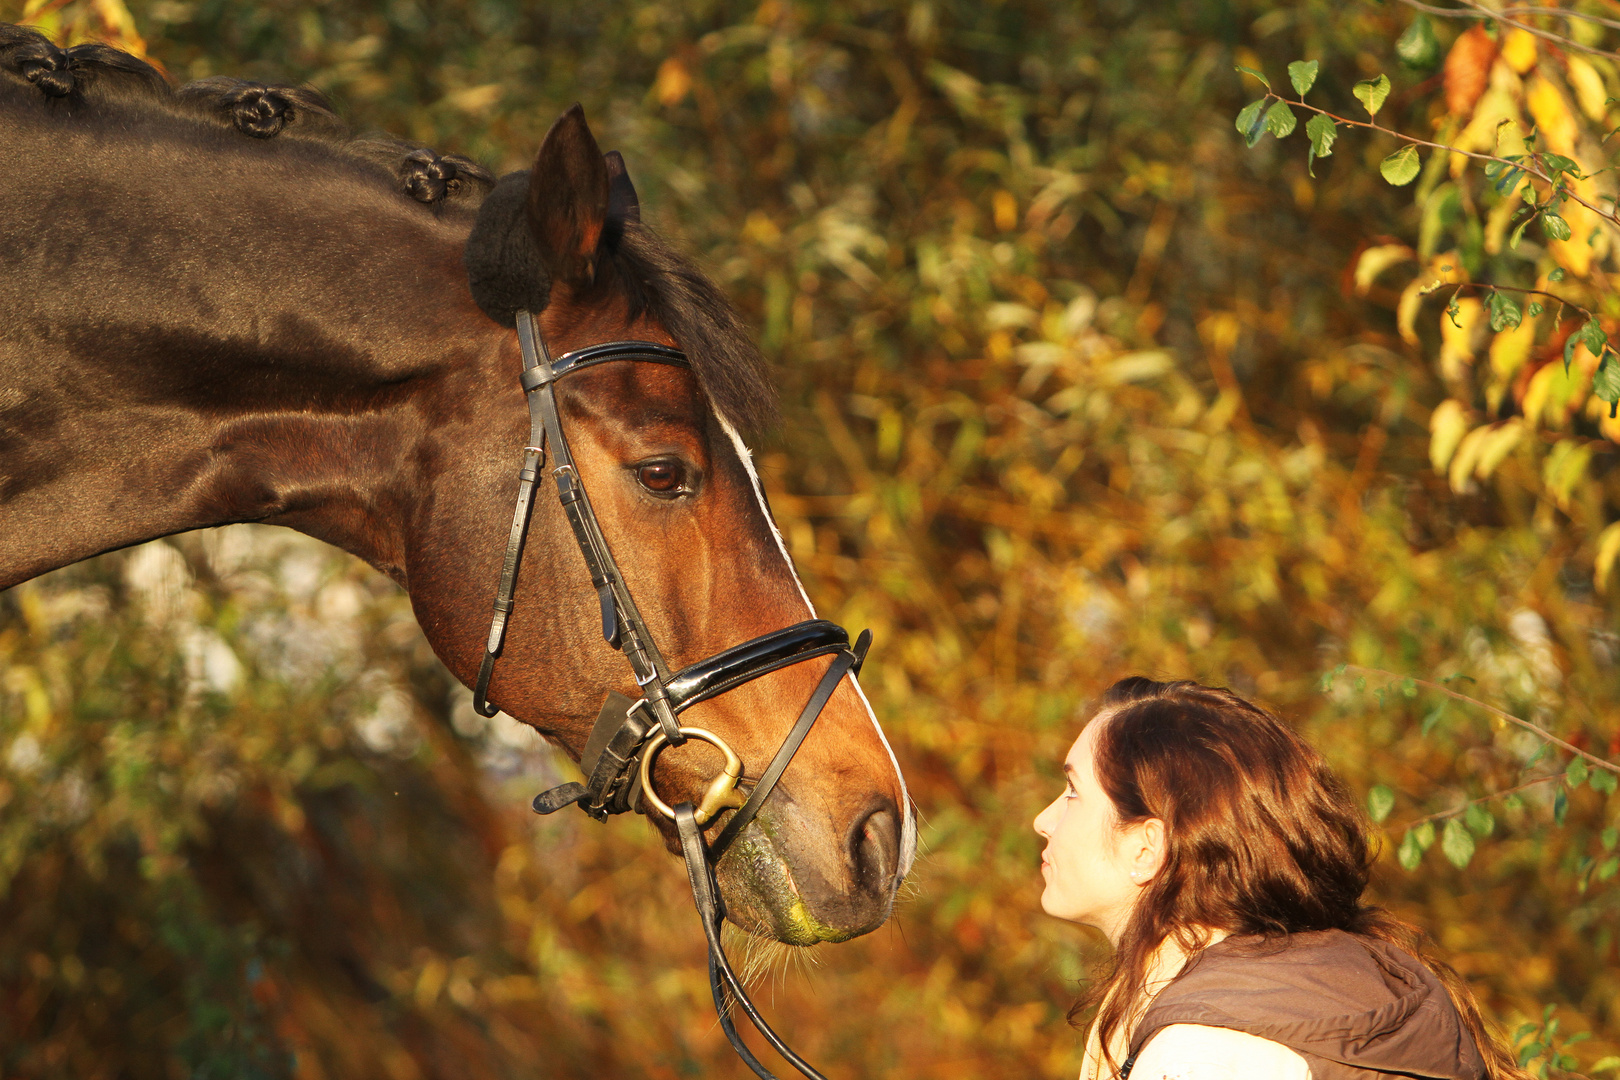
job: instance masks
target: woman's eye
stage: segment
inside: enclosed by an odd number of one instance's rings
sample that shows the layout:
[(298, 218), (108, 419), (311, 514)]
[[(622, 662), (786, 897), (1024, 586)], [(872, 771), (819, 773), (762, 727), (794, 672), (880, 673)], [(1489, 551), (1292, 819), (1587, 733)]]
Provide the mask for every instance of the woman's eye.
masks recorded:
[(636, 472), (637, 480), (645, 489), (656, 494), (674, 494), (687, 488), (687, 474), (683, 465), (674, 461), (657, 461), (643, 464), (637, 467)]

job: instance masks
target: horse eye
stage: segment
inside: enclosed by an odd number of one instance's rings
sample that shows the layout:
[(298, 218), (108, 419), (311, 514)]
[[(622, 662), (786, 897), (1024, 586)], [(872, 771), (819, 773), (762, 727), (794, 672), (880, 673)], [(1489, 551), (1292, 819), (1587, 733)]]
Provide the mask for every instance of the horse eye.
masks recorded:
[(637, 480), (647, 490), (656, 494), (667, 494), (679, 492), (685, 488), (687, 476), (684, 466), (680, 462), (666, 460), (646, 463), (639, 466), (636, 471)]

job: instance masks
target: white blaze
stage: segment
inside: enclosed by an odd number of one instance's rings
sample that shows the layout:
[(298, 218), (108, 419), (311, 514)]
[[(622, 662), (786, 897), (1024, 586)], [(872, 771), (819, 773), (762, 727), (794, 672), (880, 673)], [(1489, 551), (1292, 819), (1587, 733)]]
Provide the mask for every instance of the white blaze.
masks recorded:
[[(754, 466), (751, 452), (726, 416), (716, 408), (717, 419), (730, 440), (749, 478), (760, 509), (811, 618), (815, 617), (815, 610), (799, 578), (781, 532), (777, 526), (766, 502), (761, 481)], [(917, 841), (915, 817), (904, 778), (892, 749), (861, 686), (852, 673), (848, 678), (865, 710), (890, 760), (900, 784), (903, 821), (897, 881), (908, 873), (914, 861)]]

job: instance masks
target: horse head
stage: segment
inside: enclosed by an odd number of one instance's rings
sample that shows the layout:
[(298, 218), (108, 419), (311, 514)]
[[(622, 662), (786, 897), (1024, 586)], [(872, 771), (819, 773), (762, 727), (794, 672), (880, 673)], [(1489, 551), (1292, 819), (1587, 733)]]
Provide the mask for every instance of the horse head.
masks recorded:
[[(641, 224), (638, 199), (619, 154), (602, 154), (577, 105), (553, 124), (531, 169), (502, 179), (483, 205), (465, 254), (475, 300), (496, 325), (510, 326), (521, 310), (538, 311), (539, 332), (554, 355), (628, 338), (685, 350), (691, 365), (606, 363), (558, 384), (559, 407), (577, 468), (611, 552), (672, 668), (815, 616), (772, 518), (741, 430), (768, 422), (774, 405), (763, 365), (733, 310), (712, 283)], [(721, 860), (718, 874), (734, 922), (791, 943), (808, 944), (862, 934), (883, 922), (914, 851), (914, 827), (899, 768), (853, 675), (842, 680), (778, 790)], [(580, 755), (603, 687), (636, 695), (624, 659), (606, 639), (585, 563), (563, 564), (518, 592), (504, 652), (488, 696)], [(831, 657), (777, 671), (692, 707), (680, 721), (721, 735), (756, 779), (829, 664)], [(654, 776), (667, 802), (698, 797), (717, 769), (718, 755), (697, 743), (659, 756)], [(551, 512), (530, 527), (550, 538), (549, 549), (570, 552), (569, 526), (554, 502), (539, 502)], [(470, 683), (477, 635), (460, 634), (445, 659)], [(559, 621), (537, 615), (567, 610), (569, 651), (558, 653)], [(523, 434), (520, 397), (508, 391), (515, 437)], [(677, 841), (667, 819), (653, 814), (673, 850)], [(561, 690), (574, 707), (558, 714)]]

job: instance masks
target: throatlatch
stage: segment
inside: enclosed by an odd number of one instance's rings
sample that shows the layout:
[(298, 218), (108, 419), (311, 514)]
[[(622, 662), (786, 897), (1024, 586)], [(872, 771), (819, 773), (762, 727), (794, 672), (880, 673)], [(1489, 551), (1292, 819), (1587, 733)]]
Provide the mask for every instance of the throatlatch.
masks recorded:
[[(635, 700), (610, 691), (579, 760), (587, 782), (565, 784), (537, 795), (532, 808), (545, 815), (575, 803), (596, 820), (631, 811), (661, 813), (675, 821), (693, 893), (707, 941), (711, 990), (722, 1028), (739, 1056), (763, 1080), (776, 1080), (742, 1041), (731, 1018), (729, 995), (765, 1039), (799, 1072), (812, 1080), (826, 1079), (787, 1046), (758, 1013), (721, 947), (719, 927), (725, 913), (713, 867), (760, 810), (844, 676), (858, 674), (872, 638), (866, 630), (852, 646), (845, 629), (825, 620), (810, 620), (759, 636), (671, 674), (646, 626), (602, 532), (564, 436), (554, 388), (560, 378), (589, 366), (619, 360), (691, 367), (683, 352), (643, 340), (610, 342), (573, 351), (552, 361), (534, 315), (518, 310), (516, 320), (531, 427), (489, 635), (474, 694), (474, 709), (488, 717), (499, 711), (486, 697), (493, 667), (503, 645), (538, 480), (549, 447), (558, 494), (598, 597), (604, 639), (627, 658), (642, 696)], [(689, 707), (782, 668), (827, 655), (834, 657), (780, 748), (743, 798), (744, 763), (720, 737), (704, 729), (680, 726), (678, 715)], [(656, 756), (666, 746), (679, 746), (689, 738), (714, 744), (726, 757), (726, 768), (714, 778), (697, 806), (685, 801), (670, 807), (654, 790), (652, 775)], [(726, 808), (735, 811), (712, 843), (704, 843), (703, 832)]]

